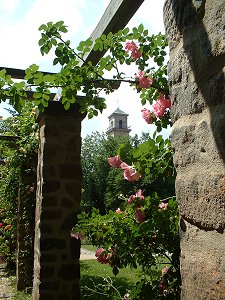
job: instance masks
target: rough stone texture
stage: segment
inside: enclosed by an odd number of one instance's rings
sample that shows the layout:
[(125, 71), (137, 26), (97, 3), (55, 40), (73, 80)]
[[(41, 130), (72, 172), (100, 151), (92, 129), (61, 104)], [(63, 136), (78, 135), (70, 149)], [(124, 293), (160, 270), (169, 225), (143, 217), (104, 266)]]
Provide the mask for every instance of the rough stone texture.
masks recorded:
[(182, 219), (183, 225), (181, 231), (181, 245), (182, 249), (181, 256), (182, 280), (183, 290), (182, 299), (209, 299), (224, 300), (225, 264), (224, 250), (225, 242), (225, 236), (215, 231), (204, 231), (195, 226), (191, 225)]
[(225, 241), (224, 231), (225, 223), (225, 78), (225, 0), (166, 0), (164, 8), (164, 21), (170, 50), (169, 79), (170, 91), (172, 98), (172, 116), (174, 123), (171, 139), (174, 150), (174, 162), (177, 170), (176, 193), (182, 219), (181, 225), (181, 256), (182, 300), (197, 299), (225, 299), (225, 261), (224, 257)]
[(79, 106), (73, 106), (69, 111), (65, 111), (60, 102), (51, 102), (45, 112), (39, 115), (38, 120), (40, 127), (40, 136), (39, 157), (37, 173), (37, 197), (36, 212), (35, 245), (33, 296), (33, 300), (56, 299), (66, 299), (71, 300), (80, 298), (79, 283), (80, 270), (79, 267), (80, 245), (79, 241), (70, 238), (70, 230), (75, 224), (75, 217), (80, 207), (81, 187), (81, 179), (80, 152), (81, 140), (80, 136), (81, 124), (83, 117), (79, 112)]

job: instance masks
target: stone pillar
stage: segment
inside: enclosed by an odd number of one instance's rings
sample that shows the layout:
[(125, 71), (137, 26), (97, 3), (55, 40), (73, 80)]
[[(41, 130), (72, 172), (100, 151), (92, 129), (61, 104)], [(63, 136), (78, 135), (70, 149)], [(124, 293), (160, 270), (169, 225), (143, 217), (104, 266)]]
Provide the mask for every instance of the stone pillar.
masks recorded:
[(225, 224), (225, 0), (166, 0), (164, 8), (164, 18), (166, 33), (168, 39), (170, 52), (169, 75), (169, 82), (172, 99), (172, 117), (174, 123), (171, 138), (174, 151), (174, 162), (177, 171), (176, 188), (177, 199), (179, 204), (181, 219), (180, 233), (181, 243), (182, 300), (219, 299), (225, 299), (225, 236), (224, 232)]
[(80, 271), (79, 267), (80, 245), (79, 241), (70, 238), (70, 232), (75, 223), (76, 214), (80, 208), (81, 188), (81, 182), (82, 176), (80, 158), (81, 137), (80, 136), (82, 116), (77, 105), (71, 106), (70, 110), (66, 111), (60, 102), (50, 102), (48, 107), (44, 113), (40, 113), (38, 117), (40, 129), (40, 142), (38, 158), (37, 181), (37, 192), (34, 259), (34, 272), (33, 295), (33, 300), (59, 300), (64, 299), (69, 300), (76, 299), (80, 299), (79, 283)]
[(34, 248), (34, 228), (35, 206), (35, 199), (36, 177), (36, 172), (35, 172), (37, 160), (34, 157), (34, 161), (28, 163), (24, 168), (25, 171), (20, 175), (20, 179), (18, 197), (17, 220), (17, 240), (16, 263), (16, 282), (17, 290), (24, 290), (31, 291), (32, 289), (33, 276)]

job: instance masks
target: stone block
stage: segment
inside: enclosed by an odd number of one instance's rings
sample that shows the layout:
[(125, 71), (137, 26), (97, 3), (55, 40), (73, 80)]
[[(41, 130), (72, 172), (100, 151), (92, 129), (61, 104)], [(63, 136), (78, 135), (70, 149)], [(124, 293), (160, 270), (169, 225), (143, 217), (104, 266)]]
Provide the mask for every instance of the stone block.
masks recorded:
[(53, 278), (55, 274), (55, 270), (54, 266), (50, 266), (48, 265), (42, 264), (40, 272), (41, 273), (40, 275), (43, 279), (48, 278)]
[(52, 193), (56, 192), (60, 189), (61, 185), (60, 181), (58, 180), (53, 180), (49, 179), (51, 180), (46, 180), (43, 185), (43, 192), (44, 194), (48, 193)]
[[(60, 209), (53, 209), (48, 208), (48, 210), (45, 206), (45, 210), (44, 208), (42, 212), (42, 217), (43, 221), (49, 220), (48, 221), (49, 223), (49, 225), (52, 220), (56, 220), (62, 218), (63, 214), (62, 210)], [(44, 202), (43, 205), (44, 207)]]
[(74, 278), (79, 278), (80, 274), (80, 268), (79, 264), (74, 265), (68, 264), (63, 264), (60, 269), (58, 273), (58, 276), (63, 280), (74, 280)]
[(201, 230), (186, 222), (186, 231), (181, 234), (181, 264), (182, 286), (182, 299), (205, 300), (221, 300), (225, 299), (225, 284), (224, 259), (225, 235), (214, 231), (207, 231)]
[(64, 239), (48, 238), (44, 238), (46, 239), (42, 239), (40, 247), (41, 251), (49, 251), (53, 249), (59, 250), (60, 249), (65, 249), (66, 247), (66, 243)]
[(82, 174), (81, 166), (80, 164), (72, 163), (64, 163), (59, 165), (58, 170), (60, 178), (64, 179), (68, 179), (72, 180), (73, 179), (77, 179), (81, 178)]

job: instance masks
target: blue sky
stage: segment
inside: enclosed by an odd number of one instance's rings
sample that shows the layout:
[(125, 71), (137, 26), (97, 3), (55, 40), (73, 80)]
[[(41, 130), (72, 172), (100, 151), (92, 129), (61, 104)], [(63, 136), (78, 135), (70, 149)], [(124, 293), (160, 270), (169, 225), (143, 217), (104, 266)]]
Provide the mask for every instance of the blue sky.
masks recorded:
[[(33, 63), (39, 64), (41, 70), (48, 71), (56, 71), (51, 64), (54, 57), (54, 52), (47, 56), (42, 57), (39, 50), (38, 43), (40, 36), (38, 28), (41, 24), (50, 21), (56, 21), (63, 20), (69, 27), (69, 32), (65, 38), (72, 40), (72, 44), (75, 48), (81, 40), (85, 40), (91, 34), (102, 15), (110, 0), (16, 0), (0, 0), (0, 38), (1, 42), (0, 53), (0, 66), (18, 68), (24, 69)], [(154, 132), (154, 127), (145, 123), (141, 116), (141, 111), (142, 107), (139, 99), (139, 95), (128, 86), (123, 84), (120, 89), (107, 97), (107, 108), (102, 114), (90, 120), (84, 120), (82, 124), (82, 137), (94, 131), (104, 132), (108, 126), (108, 116), (117, 108), (118, 104), (122, 110), (129, 114), (128, 123), (132, 130), (131, 135), (136, 134), (140, 135), (142, 131), (147, 132)], [(163, 23), (163, 6), (164, 0), (145, 0), (144, 2), (128, 25), (130, 28), (137, 26), (141, 23), (152, 33), (164, 32)], [(0, 104), (0, 115), (8, 116), (3, 108), (6, 104)], [(135, 69), (129, 69), (130, 75), (138, 71)]]

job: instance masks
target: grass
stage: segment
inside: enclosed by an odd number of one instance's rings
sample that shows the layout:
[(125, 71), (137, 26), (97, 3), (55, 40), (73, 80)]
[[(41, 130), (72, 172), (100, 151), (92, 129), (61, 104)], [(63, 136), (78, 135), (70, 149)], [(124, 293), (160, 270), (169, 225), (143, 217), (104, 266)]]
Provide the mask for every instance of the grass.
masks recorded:
[(81, 300), (88, 300), (86, 299), (95, 300), (112, 299), (112, 294), (117, 293), (116, 289), (123, 295), (134, 286), (138, 279), (139, 270), (127, 268), (121, 269), (118, 275), (114, 276), (112, 272), (112, 268), (108, 265), (98, 263), (96, 260), (85, 260), (80, 262), (81, 272), (81, 278), (80, 282), (81, 286)]

